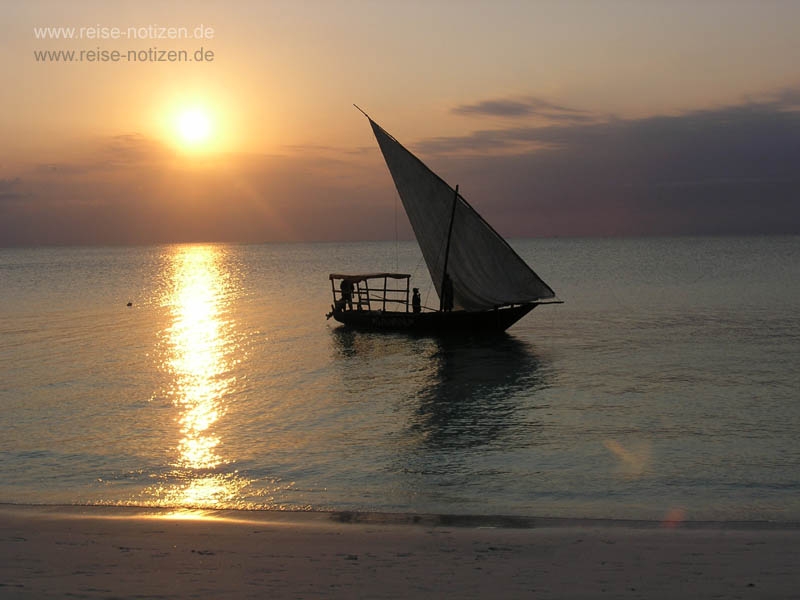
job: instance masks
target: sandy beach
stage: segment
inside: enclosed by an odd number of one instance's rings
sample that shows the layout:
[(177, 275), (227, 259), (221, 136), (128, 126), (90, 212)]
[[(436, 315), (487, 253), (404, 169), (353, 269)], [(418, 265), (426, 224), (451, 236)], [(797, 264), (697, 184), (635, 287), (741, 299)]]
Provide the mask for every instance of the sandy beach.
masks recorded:
[(7, 506), (0, 508), (0, 598), (424, 598), (787, 598), (796, 595), (800, 582), (800, 527), (756, 523), (690, 524), (666, 527), (658, 523), (531, 519), (505, 520), (322, 513), (182, 513), (124, 508)]

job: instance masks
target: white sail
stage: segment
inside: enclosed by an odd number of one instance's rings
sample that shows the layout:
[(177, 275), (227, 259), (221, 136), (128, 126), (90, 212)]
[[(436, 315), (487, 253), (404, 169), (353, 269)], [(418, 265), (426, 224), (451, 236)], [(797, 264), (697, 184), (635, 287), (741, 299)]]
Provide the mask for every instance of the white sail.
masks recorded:
[(516, 253), (500, 235), (453, 189), (370, 118), (371, 125), (414, 231), (438, 294), (441, 298), (445, 266), (452, 283), (454, 308), (472, 311), (489, 309), (510, 304), (520, 304), (554, 298), (555, 293)]

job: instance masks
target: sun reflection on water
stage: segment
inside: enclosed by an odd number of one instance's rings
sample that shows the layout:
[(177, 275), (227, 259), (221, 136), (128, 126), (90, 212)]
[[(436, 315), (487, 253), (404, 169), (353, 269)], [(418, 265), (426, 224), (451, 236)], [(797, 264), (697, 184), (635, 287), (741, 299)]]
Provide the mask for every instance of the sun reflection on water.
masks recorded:
[(217, 430), (229, 407), (230, 394), (236, 382), (232, 369), (239, 358), (230, 312), (234, 291), (224, 264), (224, 250), (214, 246), (184, 246), (175, 248), (171, 256), (171, 285), (163, 302), (171, 311), (172, 323), (165, 331), (165, 358), (161, 367), (172, 379), (166, 394), (178, 411), (179, 438), (174, 447), (173, 470), (147, 492), (156, 505), (218, 508), (236, 505), (242, 489), (250, 483), (235, 472), (220, 472), (221, 468), (235, 461), (219, 452), (221, 441)]
[(170, 300), (173, 316), (173, 323), (168, 332), (172, 353), (168, 360), (169, 370), (174, 374), (173, 403), (183, 411), (180, 418), (182, 439), (180, 439), (177, 466), (190, 469), (211, 469), (225, 462), (215, 451), (220, 439), (212, 433), (212, 427), (225, 412), (222, 399), (231, 382), (224, 375), (227, 368), (227, 360), (223, 327), (221, 316), (225, 287), (220, 271), (217, 253), (213, 247), (192, 246), (180, 249), (174, 258), (174, 286)]

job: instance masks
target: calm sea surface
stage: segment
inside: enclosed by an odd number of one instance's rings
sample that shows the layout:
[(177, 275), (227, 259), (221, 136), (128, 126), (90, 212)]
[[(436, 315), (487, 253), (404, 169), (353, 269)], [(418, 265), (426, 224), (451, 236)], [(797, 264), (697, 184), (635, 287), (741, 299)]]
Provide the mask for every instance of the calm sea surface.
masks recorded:
[(430, 306), (437, 302), (415, 243), (260, 245), (188, 245), (122, 248), (0, 249), (0, 503), (93, 504), (270, 509), (358, 510), (439, 513), (648, 518), (800, 520), (800, 237), (598, 240), (514, 240), (512, 245), (567, 303), (538, 308), (500, 338), (449, 340), (347, 331), (324, 316), (331, 302), (328, 273), (387, 270), (411, 272)]

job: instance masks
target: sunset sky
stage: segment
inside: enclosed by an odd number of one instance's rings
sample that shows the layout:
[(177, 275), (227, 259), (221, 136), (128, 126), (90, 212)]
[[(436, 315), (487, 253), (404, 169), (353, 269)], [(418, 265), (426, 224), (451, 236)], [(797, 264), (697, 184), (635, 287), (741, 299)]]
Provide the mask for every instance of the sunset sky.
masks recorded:
[(204, 241), (256, 242), (393, 239), (396, 193), (366, 119), (351, 104), (356, 103), (465, 196), (505, 236), (800, 233), (800, 3), (789, 0), (619, 1), (405, 1), (53, 2), (1, 0), (0, 19), (0, 246), (51, 244), (125, 244)]

